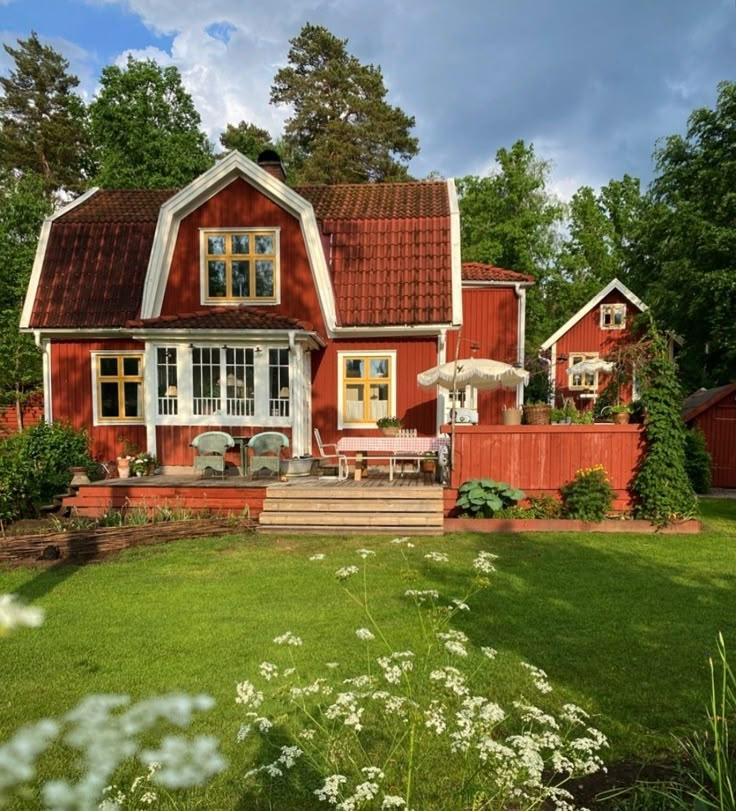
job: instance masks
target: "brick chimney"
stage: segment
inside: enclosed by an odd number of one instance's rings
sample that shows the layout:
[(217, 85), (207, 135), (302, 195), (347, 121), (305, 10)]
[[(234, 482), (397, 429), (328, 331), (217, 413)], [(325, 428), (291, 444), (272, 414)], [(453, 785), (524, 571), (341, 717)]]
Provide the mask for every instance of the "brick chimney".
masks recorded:
[(282, 163), (280, 157), (277, 152), (271, 149), (266, 149), (259, 154), (257, 160), (258, 165), (270, 174), (283, 182), (286, 182), (286, 174)]

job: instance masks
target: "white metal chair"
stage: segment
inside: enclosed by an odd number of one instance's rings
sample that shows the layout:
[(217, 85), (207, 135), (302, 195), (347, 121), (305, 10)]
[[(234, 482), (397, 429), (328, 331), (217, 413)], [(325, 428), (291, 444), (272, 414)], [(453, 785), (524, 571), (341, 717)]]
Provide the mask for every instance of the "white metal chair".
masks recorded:
[[(325, 468), (336, 467), (338, 472), (338, 479), (343, 480), (348, 478), (348, 461), (347, 456), (338, 452), (337, 447), (335, 443), (323, 443), (319, 429), (314, 429), (314, 436), (318, 447), (320, 460), (320, 470)], [(328, 452), (328, 448), (333, 448), (335, 452)], [(336, 460), (337, 464), (328, 462), (333, 459)]]
[(190, 445), (195, 449), (194, 466), (194, 472), (201, 471), (203, 476), (208, 467), (215, 471), (219, 471), (224, 479), (226, 463), (225, 454), (228, 448), (234, 447), (235, 443), (233, 438), (230, 434), (220, 431), (211, 431), (196, 435)]
[[(418, 453), (416, 456), (416, 462), (413, 454), (405, 452), (397, 452), (394, 454), (397, 458), (392, 460), (394, 469), (397, 463), (400, 465), (400, 476), (404, 476), (404, 467), (407, 463), (415, 467), (414, 472), (419, 473), (420, 471), (421, 460)], [(416, 438), (418, 434), (417, 428), (401, 428), (398, 433), (398, 438)]]

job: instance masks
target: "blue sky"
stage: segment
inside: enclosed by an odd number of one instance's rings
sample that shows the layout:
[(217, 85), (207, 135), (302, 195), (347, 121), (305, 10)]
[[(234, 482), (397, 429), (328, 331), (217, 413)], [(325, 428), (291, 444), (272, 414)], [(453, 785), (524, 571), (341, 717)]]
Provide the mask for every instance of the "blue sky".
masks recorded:
[[(0, 38), (9, 44), (33, 30), (68, 57), (86, 98), (93, 97), (102, 66), (124, 60), (127, 51), (177, 65), (213, 140), (225, 125), (245, 118), (278, 134), (289, 110), (269, 105), (269, 88), (275, 71), (286, 61), (288, 42), (306, 21), (322, 24), (349, 42), (348, 49), (362, 61), (381, 65), (391, 101), (416, 117), (421, 152), (409, 168), (420, 178), (434, 169), (444, 175), (483, 174), (492, 169), (495, 151), (519, 138), (534, 142), (538, 156), (553, 161), (552, 186), (564, 198), (584, 183), (596, 186), (627, 172), (648, 181), (653, 172), (651, 157), (656, 139), (683, 130), (694, 107), (714, 105), (719, 80), (733, 79), (736, 48), (736, 0), (454, 0), (272, 0), (268, 4), (244, 0), (0, 0)], [(11, 62), (0, 54), (0, 71), (6, 72)]]

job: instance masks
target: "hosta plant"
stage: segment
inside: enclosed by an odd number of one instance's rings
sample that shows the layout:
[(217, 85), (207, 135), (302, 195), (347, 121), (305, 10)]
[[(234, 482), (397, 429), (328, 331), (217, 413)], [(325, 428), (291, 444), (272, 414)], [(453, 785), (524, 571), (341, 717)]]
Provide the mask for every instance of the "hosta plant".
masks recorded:
[(514, 505), (525, 497), (524, 492), (504, 482), (497, 482), (491, 479), (484, 478), (469, 480), (460, 486), (456, 505), (463, 513), (476, 518), (492, 518), (496, 512)]

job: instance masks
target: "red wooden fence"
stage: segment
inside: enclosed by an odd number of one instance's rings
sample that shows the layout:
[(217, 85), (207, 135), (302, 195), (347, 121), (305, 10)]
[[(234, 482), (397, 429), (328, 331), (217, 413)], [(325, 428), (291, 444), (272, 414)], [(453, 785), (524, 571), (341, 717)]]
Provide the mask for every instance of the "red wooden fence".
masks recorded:
[(561, 485), (573, 478), (577, 470), (600, 464), (604, 466), (617, 495), (615, 507), (620, 510), (630, 507), (629, 486), (643, 449), (641, 426), (637, 425), (605, 425), (487, 426), (456, 426), (454, 466), (450, 488), (446, 489), (445, 500), (446, 508), (455, 503), (457, 487), (469, 479), (485, 477), (506, 482), (522, 490), (528, 495), (555, 494)]
[[(23, 419), (23, 427), (27, 428), (32, 426), (41, 421), (44, 416), (43, 395), (39, 394), (29, 399), (22, 407)], [(14, 404), (0, 407), (0, 436), (9, 433), (13, 433), (19, 430), (16, 407)]]

